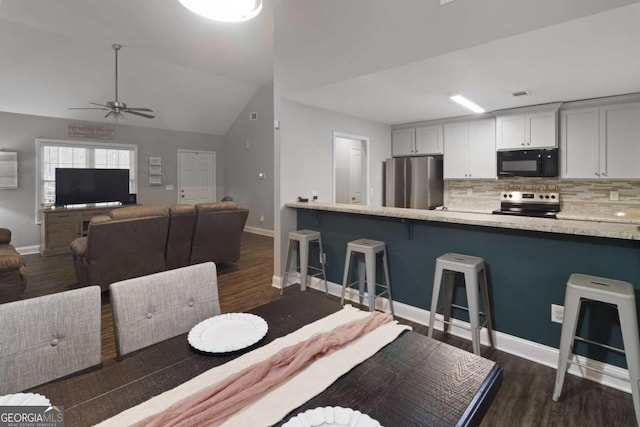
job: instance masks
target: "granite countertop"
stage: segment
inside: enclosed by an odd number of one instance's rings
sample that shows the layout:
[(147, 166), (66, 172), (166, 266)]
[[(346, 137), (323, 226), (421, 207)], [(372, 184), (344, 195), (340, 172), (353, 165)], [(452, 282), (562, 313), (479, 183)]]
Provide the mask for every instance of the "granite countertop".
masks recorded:
[(440, 211), (398, 208), (365, 206), (319, 202), (292, 202), (285, 205), (292, 208), (327, 211), (408, 219), (485, 226), (491, 227), (545, 232), (633, 240), (640, 240), (640, 219), (590, 217), (586, 215), (568, 215), (558, 214), (558, 219), (536, 218), (530, 217), (499, 215), (494, 215), (487, 211), (453, 210), (444, 210)]

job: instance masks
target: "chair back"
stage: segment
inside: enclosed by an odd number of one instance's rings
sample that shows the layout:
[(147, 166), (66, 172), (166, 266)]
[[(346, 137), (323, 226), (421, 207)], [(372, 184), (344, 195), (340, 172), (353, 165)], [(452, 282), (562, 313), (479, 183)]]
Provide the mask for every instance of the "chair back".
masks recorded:
[(114, 282), (159, 272), (166, 268), (165, 251), (169, 226), (169, 213), (167, 207), (157, 206), (135, 206), (113, 210), (110, 217), (93, 216), (89, 227), (87, 240), (86, 259), (83, 266), (87, 271), (87, 284), (99, 284), (105, 291), (110, 284)]
[(173, 269), (183, 267), (190, 264), (190, 259), (192, 242), (196, 217), (196, 209), (194, 205), (182, 204), (169, 207), (170, 220), (169, 225), (169, 229), (166, 247), (166, 269)]
[(0, 305), (0, 395), (19, 392), (93, 366), (101, 364), (101, 292), (99, 286), (91, 286), (35, 298), (12, 302)]
[(202, 320), (220, 314), (220, 309), (217, 285), (217, 271), (214, 263), (203, 263), (110, 284), (110, 291), (117, 350), (120, 356), (186, 332)]
[(248, 209), (237, 206), (235, 202), (225, 202), (203, 203), (196, 205), (197, 215), (191, 253), (191, 264), (211, 261), (217, 263), (234, 262), (240, 258), (241, 250), (241, 238), (249, 213)]

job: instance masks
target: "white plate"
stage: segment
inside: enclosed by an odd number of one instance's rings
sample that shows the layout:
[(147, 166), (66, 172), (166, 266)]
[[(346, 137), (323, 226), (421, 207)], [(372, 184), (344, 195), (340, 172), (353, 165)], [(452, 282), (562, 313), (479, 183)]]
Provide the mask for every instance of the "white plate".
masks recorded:
[(12, 394), (0, 396), (0, 406), (50, 406), (50, 400), (44, 396), (39, 394), (29, 393), (15, 393), (17, 394)]
[(288, 420), (282, 427), (339, 427), (343, 426), (358, 427), (382, 427), (379, 422), (356, 410), (340, 407), (318, 407), (320, 408), (311, 409), (297, 415)]
[(268, 326), (265, 320), (258, 316), (247, 313), (227, 313), (204, 320), (192, 328), (188, 335), (188, 341), (190, 345), (197, 349), (205, 352), (220, 353), (229, 352), (242, 349), (250, 346), (262, 339), (266, 334), (268, 330)]

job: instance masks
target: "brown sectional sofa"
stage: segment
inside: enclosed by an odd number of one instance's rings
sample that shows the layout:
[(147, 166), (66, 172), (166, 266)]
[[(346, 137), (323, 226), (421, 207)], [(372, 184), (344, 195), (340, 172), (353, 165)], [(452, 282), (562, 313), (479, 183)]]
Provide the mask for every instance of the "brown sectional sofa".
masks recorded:
[(87, 236), (74, 240), (71, 246), (78, 285), (100, 285), (104, 291), (114, 282), (207, 261), (221, 263), (239, 260), (241, 236), (249, 213), (248, 209), (239, 207), (233, 202), (219, 202), (194, 205), (156, 206), (137, 206), (115, 209), (107, 216), (96, 216), (91, 219)]
[(11, 230), (4, 228), (0, 228), (0, 284), (6, 284), (15, 286), (16, 296), (16, 300), (21, 298), (27, 283), (27, 271), (26, 266), (21, 256), (11, 244)]

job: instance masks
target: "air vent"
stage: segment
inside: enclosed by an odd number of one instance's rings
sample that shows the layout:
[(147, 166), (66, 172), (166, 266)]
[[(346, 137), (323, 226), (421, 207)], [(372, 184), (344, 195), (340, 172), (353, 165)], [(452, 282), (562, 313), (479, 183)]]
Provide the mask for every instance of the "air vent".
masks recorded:
[(257, 120), (258, 116), (258, 113), (256, 112), (251, 112), (250, 115), (250, 120)]
[(527, 96), (528, 94), (528, 92), (526, 91), (517, 91), (512, 93), (512, 96), (517, 97), (523, 96)]

